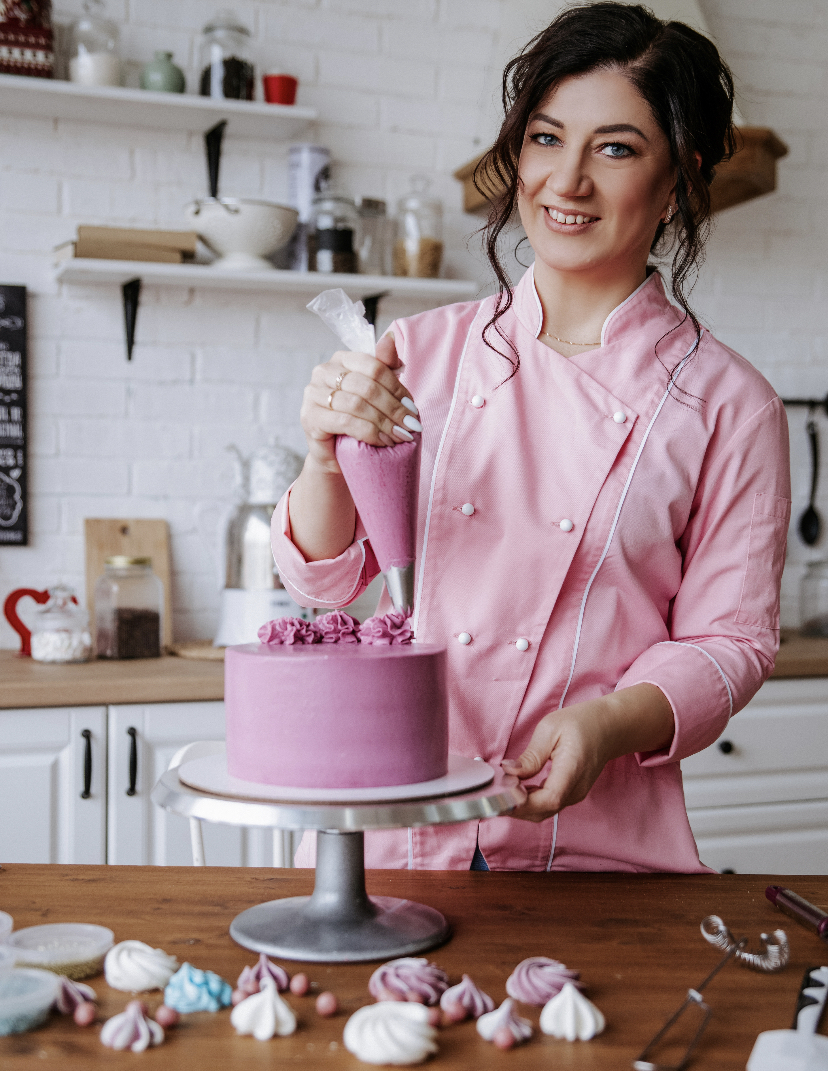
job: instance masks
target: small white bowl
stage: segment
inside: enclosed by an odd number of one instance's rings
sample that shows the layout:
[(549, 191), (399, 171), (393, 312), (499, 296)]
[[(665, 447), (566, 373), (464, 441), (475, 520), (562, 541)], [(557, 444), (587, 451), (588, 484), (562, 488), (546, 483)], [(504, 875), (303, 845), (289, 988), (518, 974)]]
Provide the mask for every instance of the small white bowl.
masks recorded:
[(114, 942), (114, 932), (99, 925), (76, 923), (65, 923), (34, 926), (15, 931), (9, 939), (8, 946), (14, 950), (20, 966), (40, 968), (78, 980), (100, 973), (105, 955)]
[(246, 271), (275, 270), (273, 264), (265, 259), (287, 243), (294, 233), (298, 219), (298, 213), (295, 209), (275, 203), (244, 199), (223, 197), (197, 200), (186, 206), (185, 213), (192, 226), (203, 240), (220, 258), (213, 265), (224, 269)]
[(60, 984), (56, 975), (44, 970), (36, 969), (12, 969), (0, 975), (0, 1036), (5, 1036), (30, 1030), (39, 1025), (48, 1017), (49, 1011), (56, 998)]

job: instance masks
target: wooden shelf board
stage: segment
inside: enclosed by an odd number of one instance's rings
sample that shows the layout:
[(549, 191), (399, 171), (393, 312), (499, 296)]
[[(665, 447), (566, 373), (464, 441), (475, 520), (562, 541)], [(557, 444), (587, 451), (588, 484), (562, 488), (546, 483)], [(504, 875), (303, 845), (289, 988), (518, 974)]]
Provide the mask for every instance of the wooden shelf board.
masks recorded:
[[(711, 188), (711, 209), (715, 213), (773, 191), (776, 187), (776, 161), (787, 154), (788, 148), (772, 130), (762, 127), (745, 127), (738, 130), (739, 147), (732, 158), (719, 166)], [(485, 216), (489, 208), (489, 200), (474, 186), (473, 175), (476, 167), (485, 154), (484, 152), (454, 172), (454, 177), (463, 184), (464, 211)]]
[(151, 262), (118, 261), (77, 258), (59, 263), (56, 268), (56, 279), (61, 282), (84, 285), (121, 284), (138, 276), (147, 284), (232, 290), (295, 293), (313, 295), (323, 290), (340, 287), (351, 295), (361, 296), (386, 291), (396, 296), (433, 299), (452, 299), (473, 298), (479, 290), (478, 283), (467, 280), (441, 279), (425, 279), (352, 274), (327, 274), (278, 270), (254, 272), (229, 271), (207, 265), (174, 265)]
[(64, 81), (0, 74), (0, 114), (13, 114), (51, 119), (64, 119), (157, 129), (203, 132), (222, 119), (228, 120), (227, 136), (264, 137), (284, 141), (296, 137), (318, 118), (315, 109), (255, 102), (211, 99), (191, 94), (179, 94), (118, 87), (87, 87)]

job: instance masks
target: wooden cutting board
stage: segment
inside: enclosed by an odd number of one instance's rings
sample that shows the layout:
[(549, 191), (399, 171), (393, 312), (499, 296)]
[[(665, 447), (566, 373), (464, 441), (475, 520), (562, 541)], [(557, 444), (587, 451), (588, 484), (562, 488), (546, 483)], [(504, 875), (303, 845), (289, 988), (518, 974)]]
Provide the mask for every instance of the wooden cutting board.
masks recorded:
[(164, 589), (163, 640), (165, 648), (172, 645), (172, 614), (169, 528), (166, 519), (148, 519), (86, 518), (85, 523), (86, 577), (86, 597), (94, 637), (94, 590), (97, 579), (105, 572), (105, 558), (117, 555), (136, 557), (143, 556), (151, 558), (153, 571), (161, 581)]

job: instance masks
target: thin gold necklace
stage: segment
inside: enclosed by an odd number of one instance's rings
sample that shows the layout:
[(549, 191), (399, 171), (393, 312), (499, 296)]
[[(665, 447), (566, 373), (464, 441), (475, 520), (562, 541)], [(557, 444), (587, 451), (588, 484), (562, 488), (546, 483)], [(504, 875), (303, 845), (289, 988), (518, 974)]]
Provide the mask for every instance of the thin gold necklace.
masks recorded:
[(574, 342), (562, 339), (547, 331), (543, 331), (542, 334), (555, 340), (563, 344), (571, 346), (600, 346), (602, 341), (592, 342)]

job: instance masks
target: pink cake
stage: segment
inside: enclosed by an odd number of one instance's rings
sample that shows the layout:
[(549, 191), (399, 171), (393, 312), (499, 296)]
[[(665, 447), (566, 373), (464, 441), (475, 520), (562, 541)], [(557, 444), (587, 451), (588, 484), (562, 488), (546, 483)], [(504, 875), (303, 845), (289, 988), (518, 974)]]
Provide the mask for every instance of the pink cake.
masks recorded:
[[(319, 619), (313, 627), (290, 618), (268, 624), (259, 633), (270, 642), (228, 647), (225, 658), (225, 698), (228, 773), (249, 782), (304, 788), (347, 789), (412, 784), (436, 779), (447, 774), (448, 737), (444, 647), (410, 643), (410, 630), (401, 614), (372, 619), (361, 626), (346, 614), (334, 613)], [(338, 627), (342, 621), (354, 622), (352, 628)]]

